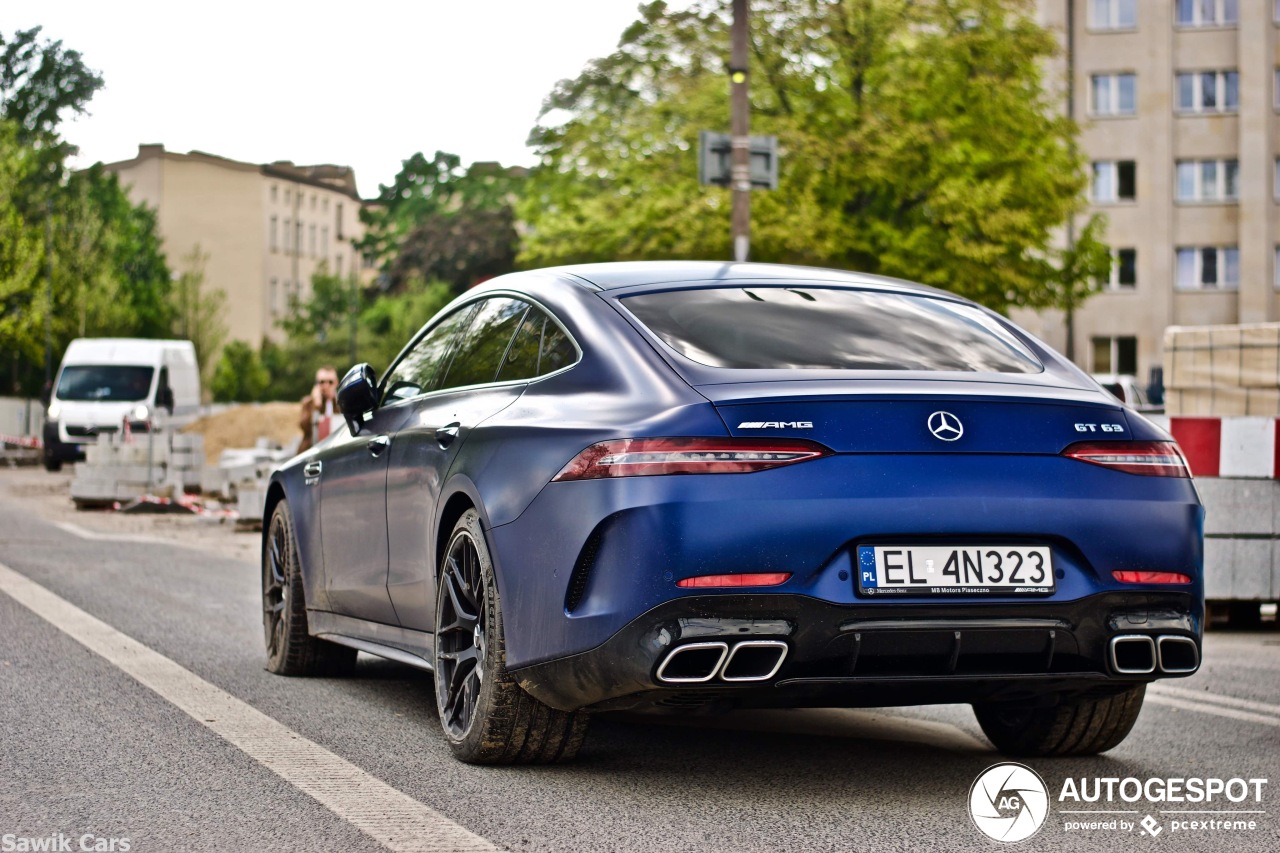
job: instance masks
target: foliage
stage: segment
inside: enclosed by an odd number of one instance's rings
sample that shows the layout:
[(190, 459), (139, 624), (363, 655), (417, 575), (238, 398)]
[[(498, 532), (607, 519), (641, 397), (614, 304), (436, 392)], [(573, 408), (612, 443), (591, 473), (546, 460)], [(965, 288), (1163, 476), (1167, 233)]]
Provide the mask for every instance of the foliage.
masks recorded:
[(213, 399), (218, 402), (251, 402), (260, 400), (267, 389), (271, 378), (255, 350), (243, 341), (232, 341), (224, 345), (210, 384)]
[(75, 149), (58, 135), (59, 121), (71, 114), (84, 113), (91, 97), (102, 85), (102, 76), (86, 67), (79, 54), (55, 41), (40, 41), (38, 27), (0, 38), (0, 356), (12, 369), (12, 393), (35, 395), (40, 391), (47, 325), (51, 336), (53, 365), (69, 340), (77, 336), (158, 336), (168, 334), (175, 314), (168, 300), (171, 278), (158, 235), (155, 212), (131, 203), (115, 177), (98, 166), (73, 173), (66, 168), (66, 159)]
[(197, 244), (182, 259), (182, 269), (174, 283), (170, 298), (175, 314), (171, 332), (179, 338), (190, 340), (194, 347), (204, 382), (208, 384), (213, 372), (213, 357), (218, 353), (227, 337), (226, 314), (226, 293), (220, 289), (208, 290), (204, 287), (206, 265), (209, 257)]
[[(1051, 108), (1044, 91), (1041, 65), (1057, 49), (1053, 36), (1033, 22), (1031, 0), (753, 0), (751, 24), (752, 133), (778, 135), (782, 154), (779, 190), (753, 194), (753, 260), (824, 265), (903, 277), (943, 287), (998, 309), (1048, 304), (1062, 275), (1052, 256), (1055, 230), (1082, 207), (1085, 176), (1074, 125)], [(530, 228), (519, 261), (531, 265), (590, 260), (731, 257), (727, 192), (697, 185), (697, 132), (728, 127), (728, 15), (726, 3), (704, 0), (678, 12), (657, 1), (644, 5), (614, 54), (592, 62), (577, 79), (562, 81), (548, 97), (530, 139), (542, 161), (531, 175), (519, 212)], [(1088, 256), (1098, 248), (1077, 243)]]
[(83, 114), (90, 99), (104, 84), (100, 74), (87, 68), (77, 51), (64, 49), (61, 41), (39, 41), (40, 26), (17, 32), (7, 40), (0, 33), (0, 117), (17, 125), (24, 139), (53, 134), (66, 112)]
[(424, 283), (419, 280), (410, 280), (399, 293), (376, 294), (358, 290), (350, 277), (343, 279), (323, 271), (312, 277), (312, 296), (308, 302), (292, 302), (289, 314), (280, 324), (288, 336), (282, 344), (263, 340), (259, 360), (271, 379), (259, 400), (298, 400), (311, 390), (316, 368), (326, 364), (334, 365), (340, 376), (351, 366), (351, 309), (356, 308), (356, 360), (370, 363), (380, 375), (414, 334), (452, 298), (450, 287), (442, 282)]
[(414, 280), (441, 280), (460, 291), (485, 278), (512, 270), (519, 240), (515, 230), (512, 202), (522, 184), (522, 170), (504, 168), (495, 163), (477, 162), (464, 169), (458, 156), (438, 151), (430, 161), (419, 151), (404, 162), (392, 185), (382, 185), (375, 204), (361, 211), (368, 230), (360, 248), (365, 254), (374, 257), (385, 275), (388, 289), (399, 290)]

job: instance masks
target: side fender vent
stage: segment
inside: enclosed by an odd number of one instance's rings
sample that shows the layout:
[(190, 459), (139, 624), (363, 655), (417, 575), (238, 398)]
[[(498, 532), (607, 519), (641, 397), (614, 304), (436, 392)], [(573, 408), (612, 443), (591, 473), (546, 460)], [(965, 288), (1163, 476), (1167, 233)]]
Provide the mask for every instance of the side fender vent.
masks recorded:
[(565, 611), (571, 613), (576, 610), (584, 598), (603, 538), (604, 521), (592, 531), (581, 551), (570, 576), (565, 601)]

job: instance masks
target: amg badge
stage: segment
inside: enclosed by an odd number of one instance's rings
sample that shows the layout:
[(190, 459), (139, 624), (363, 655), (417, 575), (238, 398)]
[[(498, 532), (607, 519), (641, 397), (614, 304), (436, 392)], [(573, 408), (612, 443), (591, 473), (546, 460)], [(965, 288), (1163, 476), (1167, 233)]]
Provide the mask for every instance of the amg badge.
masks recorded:
[(811, 421), (768, 421), (766, 422), (743, 422), (738, 425), (737, 429), (812, 429), (813, 425)]

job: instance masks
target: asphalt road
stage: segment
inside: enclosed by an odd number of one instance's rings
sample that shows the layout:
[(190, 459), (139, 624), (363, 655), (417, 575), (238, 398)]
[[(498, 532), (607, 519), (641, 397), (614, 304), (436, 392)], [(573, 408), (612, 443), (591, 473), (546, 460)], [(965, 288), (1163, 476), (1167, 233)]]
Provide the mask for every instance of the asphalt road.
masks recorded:
[[(260, 712), (353, 770), (366, 783), (429, 809), (500, 849), (519, 851), (724, 851), (989, 850), (999, 846), (980, 833), (968, 815), (968, 791), (980, 772), (1003, 759), (986, 744), (967, 707), (739, 713), (725, 718), (671, 722), (598, 719), (577, 763), (553, 768), (473, 768), (454, 762), (439, 735), (430, 675), (362, 655), (358, 675), (347, 679), (284, 679), (264, 672), (256, 565), (160, 542), (81, 538), (49, 523), (20, 501), (0, 497), (0, 563), (88, 614)], [(72, 636), (62, 617), (44, 617), (0, 591), (0, 852), (61, 834), (74, 851), (125, 839), (131, 851), (244, 850), (345, 851), (379, 848), (363, 817), (338, 792), (325, 803), (291, 780), (290, 771), (187, 712)], [(1047, 783), (1053, 806), (1040, 832), (1017, 847), (1029, 850), (1168, 850), (1280, 850), (1280, 632), (1210, 634), (1201, 673), (1154, 690), (1132, 735), (1103, 758), (1028, 761)], [(1066, 778), (1265, 778), (1261, 802), (1186, 804), (1058, 802)], [(1173, 809), (1250, 810), (1254, 830), (1175, 829), (1171, 821), (1222, 819), (1223, 815), (1170, 814)], [(1067, 820), (1140, 820), (1151, 814), (1159, 832), (1064, 829)], [(1063, 809), (1127, 810), (1125, 815), (1071, 815)]]

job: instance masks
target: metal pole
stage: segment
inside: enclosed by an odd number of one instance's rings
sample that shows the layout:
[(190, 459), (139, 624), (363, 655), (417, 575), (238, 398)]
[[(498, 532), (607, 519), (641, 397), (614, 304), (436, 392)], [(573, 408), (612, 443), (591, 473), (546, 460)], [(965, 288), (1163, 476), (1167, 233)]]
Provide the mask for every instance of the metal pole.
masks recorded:
[[(1067, 116), (1072, 122), (1075, 118), (1075, 4), (1074, 0), (1066, 0), (1066, 49), (1067, 79)], [(1075, 316), (1074, 293), (1075, 282), (1067, 282), (1069, 290), (1065, 313), (1066, 355), (1069, 361), (1075, 362), (1076, 347), (1075, 342)], [(1069, 252), (1075, 247), (1074, 215), (1068, 217), (1066, 228), (1067, 247)]]
[(52, 286), (53, 263), (52, 234), (52, 199), (46, 199), (45, 238), (46, 268), (45, 309), (44, 325), (45, 341), (44, 387), (49, 390), (52, 385), (52, 351), (53, 347), (52, 334), (53, 293)]
[(748, 87), (748, 0), (733, 0), (732, 45), (730, 68), (731, 90), (731, 127), (732, 147), (731, 156), (732, 228), (734, 259), (739, 262), (747, 261), (749, 254), (750, 226), (749, 96)]
[(349, 364), (354, 365), (357, 361), (357, 341), (359, 298), (359, 282), (357, 273), (353, 272), (350, 275), (351, 283), (349, 313)]

